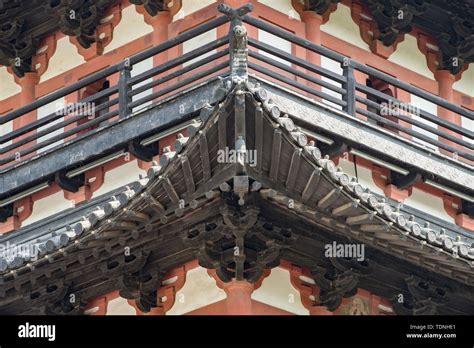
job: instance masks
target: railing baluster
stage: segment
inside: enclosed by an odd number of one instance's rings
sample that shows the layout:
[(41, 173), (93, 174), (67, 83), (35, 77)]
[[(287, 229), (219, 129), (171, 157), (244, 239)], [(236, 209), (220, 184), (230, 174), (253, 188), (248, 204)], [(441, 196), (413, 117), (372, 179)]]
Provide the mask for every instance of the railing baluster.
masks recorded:
[(350, 59), (345, 58), (342, 64), (343, 71), (343, 75), (348, 80), (343, 84), (343, 88), (346, 90), (346, 94), (342, 96), (343, 99), (346, 103), (344, 110), (346, 112), (350, 115), (355, 116), (356, 114), (356, 84), (354, 72), (354, 68)]
[(131, 114), (131, 109), (129, 105), (132, 101), (132, 99), (129, 95), (130, 88), (128, 84), (131, 77), (131, 72), (132, 68), (129, 60), (126, 60), (123, 66), (120, 71), (119, 84), (119, 118), (124, 118)]

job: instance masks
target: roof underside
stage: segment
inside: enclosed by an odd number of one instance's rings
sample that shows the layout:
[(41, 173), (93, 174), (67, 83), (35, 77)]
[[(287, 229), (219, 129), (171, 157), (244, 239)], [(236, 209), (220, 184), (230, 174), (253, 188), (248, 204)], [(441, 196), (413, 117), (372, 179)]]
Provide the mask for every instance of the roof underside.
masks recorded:
[[(359, 286), (389, 299), (403, 292), (409, 300), (395, 309), (400, 313), (439, 313), (464, 314), (474, 313), (472, 294), (474, 278), (472, 248), (426, 226), (422, 226), (374, 195), (336, 167), (330, 159), (321, 157), (320, 151), (295, 126), (289, 117), (280, 114), (278, 106), (266, 99), (264, 90), (239, 85), (219, 103), (201, 110), (201, 123), (190, 128), (189, 137), (178, 137), (174, 151), (167, 151), (148, 172), (148, 177), (132, 184), (87, 210), (87, 215), (45, 240), (24, 241), (25, 246), (35, 244), (39, 254), (32, 260), (29, 254), (0, 261), (0, 313), (80, 313), (88, 300), (119, 288), (122, 297), (134, 299), (145, 312), (156, 305), (156, 291), (164, 274), (175, 267), (197, 258), (201, 266), (215, 269), (223, 282), (236, 278), (256, 282), (264, 270), (278, 265), (281, 259), (309, 268), (321, 290), (319, 302), (334, 311), (344, 296), (350, 296)], [(358, 243), (366, 246), (365, 260), (359, 261), (355, 258), (328, 258), (324, 256), (325, 245), (334, 243)], [(247, 150), (255, 150), (255, 163), (242, 155)], [(72, 293), (81, 300), (72, 304), (64, 300)], [(227, 148), (230, 157), (223, 157), (218, 150)]]

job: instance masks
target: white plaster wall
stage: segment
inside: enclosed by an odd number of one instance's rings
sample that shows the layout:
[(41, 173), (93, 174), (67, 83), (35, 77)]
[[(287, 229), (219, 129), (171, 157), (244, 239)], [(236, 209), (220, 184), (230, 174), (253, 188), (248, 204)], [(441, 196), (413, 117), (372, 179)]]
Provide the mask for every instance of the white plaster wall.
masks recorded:
[(48, 68), (44, 74), (40, 77), (40, 82), (43, 82), (51, 78), (61, 74), (74, 68), (86, 62), (84, 59), (77, 51), (76, 47), (70, 43), (68, 35), (67, 36), (57, 41), (57, 46), (55, 52), (49, 61)]
[[(148, 70), (153, 68), (153, 56), (147, 59), (138, 63), (133, 66), (133, 70), (131, 72), (131, 76), (134, 77)], [(145, 97), (153, 93), (153, 88), (144, 91), (132, 97), (132, 101), (135, 101)], [(140, 83), (133, 86), (133, 89), (135, 89), (153, 81), (153, 78), (149, 78)], [(143, 104), (132, 109), (132, 112), (136, 112), (141, 109), (145, 108), (153, 102), (151, 101)]]
[(135, 308), (129, 305), (127, 299), (121, 298), (122, 297), (117, 297), (109, 302), (107, 307), (107, 311), (106, 315), (136, 315), (136, 311)]
[(147, 24), (144, 20), (142, 15), (136, 12), (136, 7), (133, 5), (123, 9), (121, 21), (119, 23), (114, 29), (113, 36), (113, 40), (105, 47), (104, 52), (105, 53), (109, 52), (128, 43), (141, 37), (152, 32), (153, 32), (153, 27)]
[(20, 92), (21, 92), (21, 89), (19, 85), (15, 83), (14, 76), (8, 72), (6, 67), (0, 67), (0, 101), (1, 101), (7, 98)]
[(456, 81), (453, 85), (453, 89), (466, 94), (472, 97), (474, 97), (474, 64), (471, 63), (466, 71), (464, 71), (462, 75), (460, 80)]
[(186, 281), (182, 289), (177, 292), (175, 302), (173, 306), (166, 314), (169, 315), (180, 315), (185, 314), (197, 309), (222, 300), (226, 298), (226, 294), (222, 289), (218, 288), (214, 279), (208, 275), (207, 270), (202, 267), (198, 267), (187, 272)]
[(321, 31), (325, 32), (333, 36), (342, 40), (350, 43), (362, 49), (370, 52), (369, 46), (364, 42), (360, 36), (359, 28), (355, 22), (352, 19), (350, 11), (350, 8), (342, 4), (338, 4), (336, 11), (330, 15), (328, 22), (321, 26)]
[[(175, 302), (173, 306), (165, 315), (182, 315), (225, 299), (226, 295), (224, 291), (217, 286), (214, 279), (208, 275), (207, 270), (201, 267), (196, 268), (188, 271), (185, 284), (182, 289), (177, 292)], [(281, 268), (274, 268), (269, 276), (263, 282), (261, 287), (252, 293), (252, 299), (284, 310), (299, 315), (308, 315), (308, 311), (303, 307), (298, 290), (291, 285), (289, 271)], [(118, 298), (109, 302), (107, 315), (135, 315), (135, 310), (122, 298)]]
[(390, 56), (388, 60), (392, 62), (426, 77), (434, 80), (433, 73), (428, 69), (427, 62), (425, 57), (418, 48), (416, 38), (411, 35), (406, 34), (404, 41), (398, 44), (397, 48), (394, 53)]
[[(50, 114), (55, 113), (65, 107), (65, 98), (60, 98), (37, 109), (37, 118), (40, 119), (49, 116)], [(62, 128), (52, 131), (41, 137), (36, 141), (39, 143), (43, 142), (55, 136), (62, 134), (64, 130), (63, 126)], [(42, 131), (47, 129), (65, 120), (63, 116), (54, 121), (47, 124), (43, 126), (38, 128), (38, 131)], [(52, 144), (46, 146), (36, 151), (40, 153), (52, 148), (64, 142), (64, 140), (60, 140)]]
[[(260, 41), (288, 53), (290, 56), (292, 52), (292, 47), (291, 42), (288, 41), (260, 29), (259, 28), (258, 33), (259, 42)], [(270, 58), (291, 67), (291, 63), (285, 60), (280, 58), (259, 49), (259, 53)], [(283, 73), (280, 70), (279, 73)]]
[(137, 160), (135, 160), (127, 163), (111, 170), (106, 172), (104, 178), (104, 183), (98, 190), (94, 192), (92, 196), (93, 198), (117, 188), (128, 184), (139, 179), (139, 174), (146, 175), (146, 171), (142, 170), (138, 166)]
[[(447, 214), (444, 208), (443, 201), (442, 199), (415, 188), (412, 188), (412, 195), (404, 201), (404, 204), (420, 210), (426, 213), (443, 219), (450, 222), (454, 223), (454, 219)], [(370, 170), (359, 165), (357, 166), (358, 176), (358, 181), (362, 186), (370, 188), (373, 192), (384, 195), (383, 190), (376, 186), (372, 178), (372, 175)], [(346, 173), (355, 177), (354, 163), (343, 159), (339, 160), (339, 167)]]
[[(173, 21), (177, 21), (193, 13), (198, 11), (203, 8), (217, 2), (216, 0), (182, 0), (182, 7), (178, 13), (174, 16)], [(261, 3), (287, 15), (291, 18), (300, 20), (300, 16), (294, 9), (291, 3), (291, 0), (257, 0)]]
[(300, 20), (300, 18), (299, 14), (295, 10), (292, 5), (291, 0), (257, 0), (262, 4), (268, 6), (278, 11), (283, 13), (292, 19), (296, 19)]
[(357, 166), (358, 181), (363, 187), (367, 187), (368, 188), (372, 191), (379, 194), (384, 195), (384, 194), (383, 190), (378, 187), (375, 183), (372, 176), (372, 171), (360, 165)]
[[(104, 184), (97, 191), (92, 194), (93, 198), (139, 179), (139, 174), (145, 174), (146, 172), (138, 167), (136, 159), (116, 168), (106, 173)], [(25, 226), (72, 207), (74, 203), (64, 198), (63, 190), (61, 191), (34, 202), (32, 214), (21, 225)]]
[[(471, 120), (465, 117), (461, 117), (461, 121), (462, 127), (463, 127), (471, 131), (474, 131), (474, 120)], [(467, 137), (463, 136), (463, 140), (464, 140), (471, 143), (472, 144), (474, 144), (474, 140)]]
[[(321, 66), (337, 74), (341, 75), (343, 74), (343, 70), (339, 62), (335, 61), (321, 55)], [(342, 100), (342, 96), (338, 93), (322, 86), (321, 91), (335, 98)], [(323, 76), (320, 76), (322, 80), (338, 87), (341, 87), (341, 84)], [(322, 102), (329, 105), (334, 108), (342, 110), (341, 106), (326, 100), (323, 100)]]
[(342, 157), (339, 161), (339, 163), (338, 167), (340, 167), (343, 172), (351, 176), (355, 177), (355, 172), (354, 163), (347, 160), (343, 158)]
[[(360, 165), (357, 165), (357, 171), (358, 181), (364, 188), (367, 187), (372, 191), (379, 194), (384, 195), (383, 190), (378, 187), (375, 183), (372, 177), (372, 171)], [(342, 171), (351, 176), (356, 177), (355, 169), (354, 167), (354, 163), (344, 159), (340, 159), (338, 167), (340, 167)]]
[[(4, 136), (13, 131), (13, 120), (2, 125), (0, 125), (0, 136)], [(0, 144), (0, 149), (9, 145), (12, 144), (12, 141), (9, 141), (3, 144)]]
[(72, 207), (72, 202), (64, 198), (63, 190), (42, 199), (38, 200), (34, 202), (32, 214), (26, 219), (22, 222), (22, 226), (25, 226), (40, 220), (47, 218), (47, 217), (60, 212), (64, 210)]
[[(437, 108), (436, 104), (427, 101), (415, 95), (411, 95), (411, 104), (417, 108), (423, 110), (437, 116)], [(412, 128), (413, 130), (426, 136), (432, 139), (437, 140), (438, 136), (430, 132), (419, 127), (413, 125)], [(411, 117), (433, 128), (437, 128), (436, 124), (418, 116), (414, 113)], [(435, 151), (439, 149), (432, 144), (419, 139), (413, 138), (413, 142), (414, 141)]]
[(196, 12), (205, 7), (216, 2), (216, 0), (182, 0), (182, 6), (180, 10), (173, 18), (173, 22), (182, 19), (187, 16), (195, 12)]
[[(216, 29), (214, 29), (195, 37), (182, 43), (183, 53), (184, 54), (201, 47), (204, 45), (216, 40), (217, 38), (217, 33)], [(183, 66), (187, 66), (206, 57), (211, 55), (217, 51), (213, 50), (196, 58), (184, 63)]]
[(253, 292), (251, 297), (255, 300), (298, 315), (309, 315), (308, 310), (302, 305), (300, 297), (299, 291), (292, 286), (291, 284), (289, 271), (278, 267), (271, 270), (271, 274), (263, 280), (262, 286)]
[[(461, 79), (453, 84), (453, 89), (466, 94), (474, 98), (474, 64), (470, 64), (468, 69), (462, 74)], [(474, 131), (474, 121), (469, 119), (465, 117), (461, 117), (462, 126), (470, 130), (470, 131)], [(463, 137), (464, 140), (474, 144), (474, 140)]]
[(405, 200), (404, 204), (420, 210), (426, 213), (437, 217), (452, 223), (455, 223), (454, 219), (446, 213), (444, 207), (442, 198), (426, 193), (416, 188), (412, 188), (412, 195)]

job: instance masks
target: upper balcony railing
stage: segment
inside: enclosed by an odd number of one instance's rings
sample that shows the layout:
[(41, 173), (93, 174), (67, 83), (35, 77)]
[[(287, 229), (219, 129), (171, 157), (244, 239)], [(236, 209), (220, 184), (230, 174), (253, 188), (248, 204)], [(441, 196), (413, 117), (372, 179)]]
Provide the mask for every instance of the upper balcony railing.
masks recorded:
[[(473, 131), (437, 115), (443, 113), (451, 113), (459, 119), (474, 120), (472, 112), (369, 66), (362, 64), (329, 49), (315, 44), (278, 27), (248, 15), (250, 7), (240, 13), (225, 6), (220, 6), (225, 15), (210, 21), (59, 90), (5, 115), (0, 116), (0, 125), (17, 120), (32, 119), (30, 123), (18, 122), (21, 126), (0, 137), (0, 171), (5, 171), (19, 163), (39, 154), (51, 151), (69, 141), (85, 137), (94, 129), (108, 127), (133, 114), (158, 103), (213, 76), (227, 76), (231, 73), (234, 62), (232, 36), (232, 29), (244, 22), (251, 28), (273, 35), (288, 43), (324, 58), (332, 64), (316, 64), (276, 47), (270, 42), (263, 42), (249, 34), (247, 66), (250, 72), (290, 88), (304, 95), (400, 136), (461, 161), (469, 163), (474, 160), (474, 135)], [(200, 35), (230, 23), (231, 29), (228, 34), (177, 57), (175, 48)], [(138, 65), (144, 60), (166, 54), (168, 60), (145, 71), (138, 69)], [(412, 96), (410, 100), (401, 100), (393, 95), (390, 90), (404, 91), (404, 95)], [(40, 115), (39, 109), (51, 111)], [(384, 89), (373, 87), (382, 84)]]

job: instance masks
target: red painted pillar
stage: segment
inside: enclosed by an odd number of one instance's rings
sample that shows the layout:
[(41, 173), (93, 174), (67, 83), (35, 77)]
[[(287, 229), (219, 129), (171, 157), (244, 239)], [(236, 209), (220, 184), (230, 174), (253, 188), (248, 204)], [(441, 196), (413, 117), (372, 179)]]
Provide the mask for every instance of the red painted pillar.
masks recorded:
[(136, 304), (135, 300), (129, 300), (127, 301), (130, 306), (134, 307), (135, 311), (136, 311), (136, 315), (141, 316), (152, 316), (165, 315), (166, 313), (166, 311), (164, 307), (162, 306), (152, 308), (149, 312), (142, 312), (138, 307)]
[[(439, 96), (453, 103), (454, 98), (453, 89), (452, 89), (455, 78), (448, 70), (439, 70), (434, 73), (435, 78), (438, 83), (438, 88)], [(449, 111), (443, 109), (439, 112), (438, 116), (457, 124), (460, 122), (460, 117)]]
[[(321, 32), (320, 27), (323, 22), (323, 17), (319, 15), (313, 11), (304, 11), (301, 16), (302, 21), (305, 23), (305, 31), (306, 39), (316, 44), (321, 45)], [(307, 60), (313, 64), (320, 65), (321, 60), (319, 54), (307, 50)]]
[[(18, 108), (32, 103), (35, 99), (35, 88), (39, 81), (39, 74), (35, 72), (26, 72), (24, 77), (15, 79), (17, 83), (21, 86), (21, 91), (19, 97), (19, 103)], [(14, 205), (14, 215), (8, 218), (6, 222), (0, 224), (0, 235), (9, 232), (13, 231), (21, 227), (21, 221), (31, 214), (31, 205), (25, 206), (25, 213), (20, 217), (17, 213), (18, 203)], [(21, 116), (13, 120), (13, 130), (16, 130), (25, 126), (33, 122), (37, 119), (37, 115), (36, 110)], [(7, 156), (21, 151), (21, 150), (33, 145), (37, 141), (32, 141), (29, 143), (18, 147), (4, 154), (3, 156)], [(34, 133), (30, 132), (24, 135), (14, 139), (13, 142), (16, 142)], [(20, 157), (20, 160), (33, 156), (34, 153)], [(12, 163), (6, 164), (11, 165)]]
[(387, 184), (384, 188), (384, 194), (388, 197), (398, 202), (402, 203), (410, 196), (412, 192), (412, 188), (411, 187), (407, 189), (400, 189), (394, 185), (392, 184)]
[[(20, 106), (24, 106), (32, 103), (35, 99), (35, 88), (39, 81), (39, 75), (35, 72), (27, 72), (23, 77), (19, 79), (22, 90), (20, 94)], [(14, 129), (24, 126), (36, 120), (36, 112), (32, 112), (14, 120)]]
[(156, 308), (152, 308), (148, 313), (143, 313), (140, 315), (152, 315), (150, 316), (157, 315), (165, 315), (165, 311), (163, 307), (154, 307)]
[(242, 0), (223, 0), (219, 2), (221, 2), (226, 4), (234, 8), (239, 8), (243, 6), (250, 1)]
[(232, 281), (223, 285), (223, 288), (226, 293), (227, 297), (226, 302), (227, 310), (227, 314), (234, 315), (252, 315), (252, 304), (251, 295), (254, 289), (254, 285), (246, 281), (242, 281), (232, 280)]
[[(303, 11), (301, 17), (301, 18), (305, 25), (305, 33), (306, 39), (316, 44), (321, 45), (321, 32), (320, 28), (323, 22), (323, 17), (319, 15), (313, 11)], [(321, 66), (321, 59), (320, 55), (307, 49), (306, 54), (306, 60), (314, 65)], [(319, 91), (321, 90), (321, 86), (308, 81), (308, 86)], [(320, 76), (314, 73), (308, 72), (315, 77), (320, 78)]]
[(86, 305), (85, 310), (85, 311), (90, 310), (94, 308), (98, 309), (94, 312), (90, 313), (89, 315), (96, 316), (102, 316), (107, 314), (108, 307), (108, 303), (112, 300), (118, 297), (119, 297), (119, 295), (118, 291), (114, 291), (112, 292), (107, 294), (103, 296), (101, 296), (92, 300)]
[(108, 304), (108, 300), (106, 296), (95, 299), (88, 304), (87, 308), (94, 308), (98, 307), (96, 311), (89, 314), (89, 315), (96, 316), (102, 316), (107, 314)]
[[(159, 13), (156, 17), (149, 18), (149, 16), (145, 17), (148, 24), (152, 25), (154, 30), (153, 33), (153, 44), (156, 45), (163, 43), (169, 39), (168, 27), (172, 20), (172, 14), (168, 11), (164, 11)], [(167, 52), (162, 52), (164, 53), (154, 56), (154, 65), (160, 65), (164, 63), (168, 60)]]
[(469, 215), (461, 213), (463, 214), (460, 214), (456, 215), (455, 219), (455, 223), (459, 226), (472, 232), (474, 232), (474, 219), (470, 218)]
[[(180, 2), (173, 4), (173, 7), (165, 11), (159, 12), (157, 16), (152, 16), (141, 6), (136, 6), (137, 12), (143, 15), (145, 22), (153, 27), (152, 39), (153, 47), (167, 41), (170, 36), (169, 33), (169, 25), (172, 21), (172, 18), (176, 12), (178, 12), (181, 6)], [(156, 67), (166, 63), (169, 60), (174, 57), (173, 52), (174, 48), (163, 52), (154, 56), (153, 57), (153, 67)], [(139, 159), (137, 159), (137, 163), (140, 169), (146, 170), (151, 166), (151, 162), (147, 162)], [(153, 92), (156, 92), (164, 88), (169, 85), (168, 81), (153, 88)], [(164, 77), (166, 75), (162, 73), (154, 76), (152, 80), (157, 80)], [(171, 71), (165, 73), (168, 75)]]
[[(23, 77), (18, 79), (20, 85), (22, 90), (21, 91), (19, 99), (20, 103), (19, 107), (28, 105), (32, 103), (36, 98), (35, 94), (35, 90), (40, 78), (38, 73), (34, 72), (27, 72)], [(13, 122), (13, 129), (15, 130), (25, 126), (33, 122), (37, 119), (37, 114), (36, 110), (17, 118)], [(33, 145), (37, 141), (33, 141), (16, 149), (15, 148), (15, 153), (19, 151)], [(28, 133), (12, 141), (18, 141), (32, 134), (33, 133)], [(30, 157), (34, 154), (30, 154), (23, 157)]]
[(15, 211), (14, 210), (14, 215), (9, 217), (8, 217), (6, 221), (2, 223), (0, 223), (0, 235), (11, 232), (21, 227), (21, 222), (19, 218), (15, 213)]
[[(441, 98), (445, 99), (450, 102), (454, 102), (453, 85), (455, 81), (455, 77), (447, 70), (439, 70), (435, 72), (434, 76), (438, 84), (438, 93)], [(442, 107), (438, 107), (438, 116), (448, 121), (461, 126), (461, 116), (458, 115)], [(453, 142), (440, 137), (439, 137), (440, 141), (449, 145), (456, 147), (461, 147)], [(459, 137), (459, 135), (442, 127), (438, 128), (443, 131)], [(446, 154), (451, 155), (451, 153), (441, 149), (441, 152)]]
[(333, 312), (329, 311), (326, 306), (314, 306), (309, 309), (310, 315), (333, 315)]

